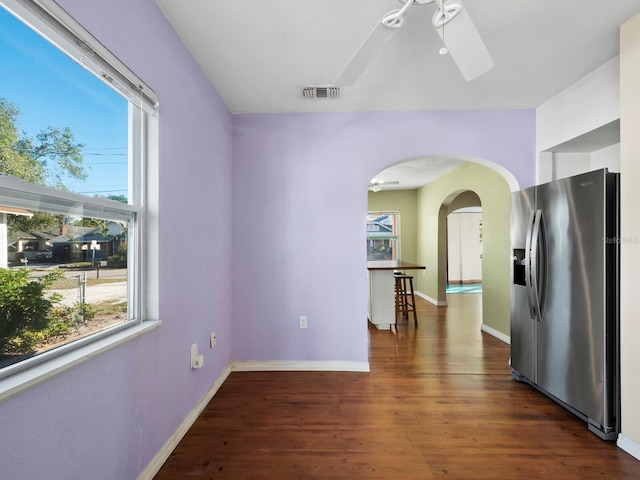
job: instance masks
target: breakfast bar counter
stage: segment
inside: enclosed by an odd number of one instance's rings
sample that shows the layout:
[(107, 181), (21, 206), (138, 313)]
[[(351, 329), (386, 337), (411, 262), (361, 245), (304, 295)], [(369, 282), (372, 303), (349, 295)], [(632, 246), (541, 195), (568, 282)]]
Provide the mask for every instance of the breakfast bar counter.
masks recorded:
[(369, 283), (368, 300), (368, 319), (377, 329), (384, 330), (389, 330), (395, 323), (395, 295), (394, 290), (395, 284), (394, 271), (417, 270), (423, 270), (427, 267), (399, 260), (381, 260), (379, 261), (368, 261), (367, 266)]

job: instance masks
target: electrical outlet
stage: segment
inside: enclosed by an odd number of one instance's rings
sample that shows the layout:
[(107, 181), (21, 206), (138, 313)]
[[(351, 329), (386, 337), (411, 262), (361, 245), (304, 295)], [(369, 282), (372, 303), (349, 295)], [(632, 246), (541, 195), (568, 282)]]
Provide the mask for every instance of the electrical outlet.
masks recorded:
[(214, 348), (216, 345), (217, 344), (216, 339), (216, 335), (215, 331), (212, 331), (210, 334), (210, 348)]
[(192, 369), (198, 369), (202, 367), (204, 362), (204, 357), (202, 354), (198, 354), (198, 349), (197, 344), (193, 343), (191, 347), (190, 354), (190, 364)]
[(301, 329), (306, 329), (307, 327), (308, 322), (307, 321), (307, 316), (300, 316), (299, 319), (299, 325)]

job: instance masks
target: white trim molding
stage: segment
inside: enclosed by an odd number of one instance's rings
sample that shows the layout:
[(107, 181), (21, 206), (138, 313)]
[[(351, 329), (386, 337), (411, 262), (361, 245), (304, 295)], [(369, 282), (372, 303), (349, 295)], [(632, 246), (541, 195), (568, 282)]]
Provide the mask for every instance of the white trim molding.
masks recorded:
[(220, 388), (231, 372), (231, 368), (229, 364), (216, 380), (212, 386), (203, 396), (188, 414), (180, 425), (159, 450), (156, 454), (138, 476), (138, 480), (152, 480), (161, 468), (182, 439)]
[(639, 444), (622, 434), (619, 434), (617, 441), (617, 446), (637, 459), (640, 460), (640, 444)]
[(448, 305), (446, 301), (438, 301), (427, 295), (419, 291), (415, 291), (414, 293), (415, 295), (420, 297), (434, 305), (439, 306), (446, 306)]
[[(67, 351), (48, 359), (23, 369), (0, 380), (0, 402), (26, 390), (98, 355), (136, 338), (160, 326), (162, 321), (147, 321), (141, 323), (126, 325), (117, 332), (103, 337), (94, 341), (87, 337), (85, 344), (81, 344), (82, 340), (78, 340), (75, 344), (68, 344)], [(44, 352), (41, 357), (46, 357), (48, 352)], [(6, 371), (13, 366), (5, 367)], [(57, 347), (61, 350), (65, 347)], [(25, 359), (25, 363), (30, 361)], [(21, 364), (13, 364), (19, 366)]]
[(370, 372), (370, 367), (368, 362), (324, 361), (237, 361), (230, 364), (231, 371), (235, 372), (258, 371), (339, 371), (362, 372)]
[(481, 327), (481, 331), (482, 331), (502, 341), (507, 344), (510, 344), (510, 337), (505, 334), (494, 329), (482, 323)]

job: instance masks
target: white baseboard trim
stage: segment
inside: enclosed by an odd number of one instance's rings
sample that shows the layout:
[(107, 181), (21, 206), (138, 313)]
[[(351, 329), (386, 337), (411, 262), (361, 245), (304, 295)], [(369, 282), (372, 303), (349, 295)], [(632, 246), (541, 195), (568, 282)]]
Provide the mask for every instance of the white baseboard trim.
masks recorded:
[(237, 361), (231, 363), (231, 371), (235, 372), (252, 371), (338, 371), (369, 372), (370, 370), (369, 362), (353, 362), (331, 361)]
[(640, 460), (640, 444), (639, 444), (627, 437), (620, 433), (617, 440), (617, 446), (637, 459)]
[(481, 325), (481, 330), (486, 333), (502, 341), (507, 344), (510, 344), (510, 337), (501, 332), (498, 331), (484, 324)]
[(212, 386), (203, 396), (185, 418), (181, 424), (160, 449), (138, 476), (138, 480), (152, 480), (177, 446), (181, 440), (195, 422), (204, 409), (214, 396), (232, 371), (229, 364), (216, 380)]
[(439, 306), (447, 306), (447, 302), (445, 301), (440, 301), (440, 302), (427, 295), (423, 293), (418, 291), (414, 291), (415, 295), (420, 297), (434, 305)]

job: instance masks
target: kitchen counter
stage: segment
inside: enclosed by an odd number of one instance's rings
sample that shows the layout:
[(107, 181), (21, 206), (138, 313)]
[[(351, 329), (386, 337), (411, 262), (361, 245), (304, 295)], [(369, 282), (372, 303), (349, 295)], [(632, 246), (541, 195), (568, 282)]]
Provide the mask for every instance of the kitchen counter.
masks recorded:
[(399, 260), (381, 260), (379, 261), (367, 261), (367, 269), (371, 271), (372, 270), (397, 270), (420, 269), (424, 269), (427, 267)]
[(369, 283), (368, 300), (368, 320), (378, 329), (383, 330), (387, 330), (391, 329), (391, 325), (395, 325), (395, 284), (394, 271), (398, 270), (402, 271), (407, 270), (423, 270), (427, 267), (399, 260), (382, 260), (380, 261), (368, 261), (367, 266)]

